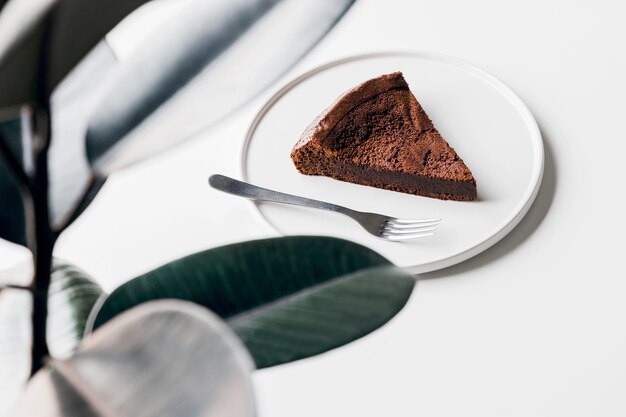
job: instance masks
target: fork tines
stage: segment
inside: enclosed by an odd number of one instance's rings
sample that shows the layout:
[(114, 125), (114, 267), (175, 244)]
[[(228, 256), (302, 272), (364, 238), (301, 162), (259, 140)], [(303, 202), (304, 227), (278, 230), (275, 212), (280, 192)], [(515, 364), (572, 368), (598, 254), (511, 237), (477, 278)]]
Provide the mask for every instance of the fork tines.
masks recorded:
[(380, 233), (383, 238), (390, 240), (407, 240), (432, 235), (441, 221), (441, 219), (424, 219), (416, 220), (393, 218), (391, 218), (386, 220), (382, 226)]

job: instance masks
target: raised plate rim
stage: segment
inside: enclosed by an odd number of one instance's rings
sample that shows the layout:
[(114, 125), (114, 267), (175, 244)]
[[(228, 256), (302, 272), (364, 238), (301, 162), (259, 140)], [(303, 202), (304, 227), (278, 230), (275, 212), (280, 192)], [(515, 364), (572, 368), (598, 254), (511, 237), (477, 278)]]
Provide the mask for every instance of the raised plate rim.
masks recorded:
[[(281, 98), (302, 82), (326, 70), (345, 64), (372, 59), (388, 58), (413, 58), (433, 60), (453, 65), (471, 72), (490, 84), (506, 98), (520, 114), (529, 130), (534, 153), (533, 158), (534, 164), (531, 179), (523, 197), (507, 218), (497, 227), (495, 232), (478, 242), (470, 244), (465, 248), (441, 259), (426, 263), (404, 267), (405, 270), (413, 274), (417, 274), (435, 271), (460, 263), (477, 255), (494, 245), (514, 229), (524, 217), (534, 202), (540, 188), (543, 177), (545, 157), (543, 140), (538, 124), (527, 106), (513, 90), (496, 77), (482, 69), (462, 59), (441, 53), (423, 50), (400, 50), (396, 51), (383, 51), (354, 55), (328, 62), (307, 71), (288, 82), (270, 97), (257, 112), (247, 131), (239, 153), (239, 176), (244, 181), (249, 181), (246, 162), (248, 155), (249, 146), (257, 128), (265, 116)], [(247, 203), (254, 215), (267, 230), (278, 236), (284, 235), (261, 213), (258, 202), (250, 200)]]

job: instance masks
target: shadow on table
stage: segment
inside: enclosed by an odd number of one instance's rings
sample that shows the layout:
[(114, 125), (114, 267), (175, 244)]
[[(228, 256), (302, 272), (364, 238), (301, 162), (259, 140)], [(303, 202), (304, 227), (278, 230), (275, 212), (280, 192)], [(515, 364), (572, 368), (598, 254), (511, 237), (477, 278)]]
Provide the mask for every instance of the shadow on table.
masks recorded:
[(526, 240), (539, 226), (548, 212), (552, 204), (557, 184), (557, 171), (555, 158), (548, 138), (542, 133), (544, 144), (544, 172), (541, 186), (535, 201), (529, 211), (519, 224), (504, 238), (486, 251), (464, 262), (444, 269), (417, 275), (418, 280), (451, 277), (483, 266), (507, 255)]

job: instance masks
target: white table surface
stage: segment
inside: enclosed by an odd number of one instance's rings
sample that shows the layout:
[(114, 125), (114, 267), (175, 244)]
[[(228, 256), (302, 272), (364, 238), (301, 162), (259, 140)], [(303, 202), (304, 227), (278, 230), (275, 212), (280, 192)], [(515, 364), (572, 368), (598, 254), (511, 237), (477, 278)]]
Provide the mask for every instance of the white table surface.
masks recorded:
[[(260, 417), (355, 416), (626, 416), (626, 275), (623, 266), (626, 207), (621, 179), (626, 163), (625, 109), (626, 80), (626, 6), (618, 1), (557, 1), (361, 0), (312, 53), (272, 89), (317, 64), (356, 53), (394, 49), (422, 49), (454, 55), (487, 70), (508, 84), (528, 105), (540, 125), (546, 145), (545, 177), (536, 202), (524, 221), (497, 246), (463, 264), (422, 276), (406, 308), (384, 328), (354, 343), (318, 357), (254, 373)], [(205, 179), (214, 172), (237, 176), (237, 160), (243, 133), (270, 91), (215, 128), (171, 152), (114, 175), (89, 209), (60, 239), (55, 253), (90, 272), (108, 290), (140, 273), (181, 256), (217, 245), (267, 236), (244, 201), (210, 190)]]

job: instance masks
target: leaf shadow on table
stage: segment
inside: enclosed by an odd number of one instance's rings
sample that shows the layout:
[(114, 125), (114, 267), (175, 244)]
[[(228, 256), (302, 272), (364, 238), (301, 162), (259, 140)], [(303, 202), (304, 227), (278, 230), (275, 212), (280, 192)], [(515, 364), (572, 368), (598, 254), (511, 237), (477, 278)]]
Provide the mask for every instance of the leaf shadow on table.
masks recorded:
[(524, 242), (540, 225), (549, 211), (553, 201), (558, 181), (556, 161), (549, 138), (542, 130), (542, 135), (544, 146), (544, 171), (541, 186), (535, 201), (526, 215), (518, 225), (506, 236), (492, 247), (472, 258), (459, 264), (440, 270), (417, 275), (418, 280), (452, 277), (458, 276), (468, 271), (483, 267), (488, 264), (506, 256)]

